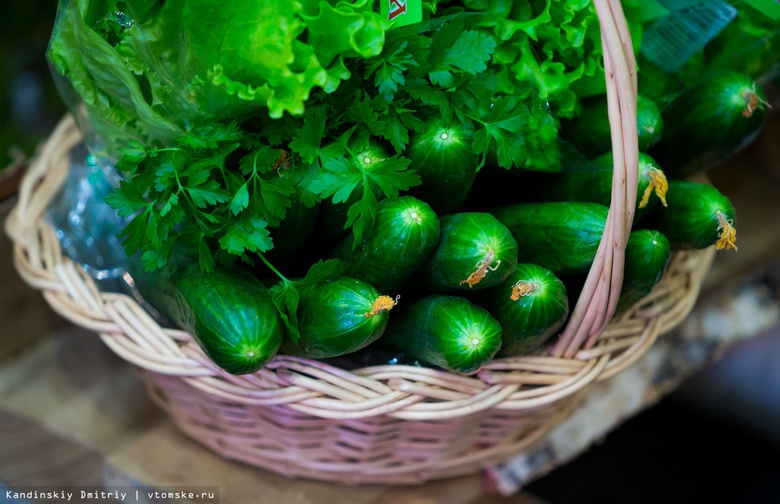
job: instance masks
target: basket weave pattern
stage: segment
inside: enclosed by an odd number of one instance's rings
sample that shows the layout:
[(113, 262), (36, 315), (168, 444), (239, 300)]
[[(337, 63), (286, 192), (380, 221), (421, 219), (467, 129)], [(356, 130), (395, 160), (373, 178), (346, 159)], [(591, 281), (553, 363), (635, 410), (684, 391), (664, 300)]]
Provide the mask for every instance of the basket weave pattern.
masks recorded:
[(14, 260), (21, 277), (41, 292), (54, 310), (74, 323), (98, 333), (108, 347), (137, 367), (155, 401), (166, 411), (182, 431), (222, 455), (287, 475), (354, 483), (411, 483), (471, 473), (506, 459), (528, 447), (558, 423), (574, 405), (579, 394), (589, 383), (615, 375), (642, 355), (660, 335), (678, 324), (690, 312), (714, 254), (713, 249), (675, 254), (664, 278), (649, 296), (610, 323), (593, 348), (580, 350), (573, 358), (553, 357), (546, 348), (533, 356), (497, 359), (470, 376), (411, 366), (380, 366), (348, 371), (320, 362), (280, 355), (264, 369), (252, 375), (234, 376), (219, 369), (206, 357), (186, 332), (160, 327), (130, 296), (100, 292), (91, 277), (62, 253), (55, 231), (43, 214), (69, 171), (68, 152), (82, 140), (71, 118), (66, 118), (45, 144), (23, 180), (18, 202), (5, 225), (15, 244)]

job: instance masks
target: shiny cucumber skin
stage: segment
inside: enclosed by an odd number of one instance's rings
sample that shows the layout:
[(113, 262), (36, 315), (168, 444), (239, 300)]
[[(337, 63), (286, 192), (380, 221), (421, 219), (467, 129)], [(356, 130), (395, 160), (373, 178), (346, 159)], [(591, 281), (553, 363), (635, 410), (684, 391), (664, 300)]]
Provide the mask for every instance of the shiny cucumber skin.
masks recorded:
[(410, 168), (415, 170), (422, 180), (422, 185), (413, 188), (411, 194), (428, 203), (438, 214), (443, 215), (458, 211), (465, 201), (477, 175), (478, 157), (471, 148), (472, 138), (471, 132), (462, 126), (445, 126), (439, 122), (434, 122), (426, 131), (414, 135), (409, 146), (404, 155), (411, 160)]
[(516, 268), (518, 253), (518, 245), (510, 230), (489, 213), (472, 212), (448, 215), (441, 219), (441, 239), (436, 249), (420, 270), (421, 283), (433, 291), (458, 291), (477, 290), (492, 287), (501, 283)]
[(619, 298), (617, 310), (621, 312), (631, 307), (649, 294), (663, 276), (671, 258), (671, 250), (669, 241), (663, 234), (655, 230), (641, 229), (630, 234), (625, 253), (624, 275), (621, 293)]
[[(556, 173), (541, 174), (529, 182), (523, 192), (529, 202), (572, 201), (594, 202), (608, 207), (611, 203), (613, 172), (613, 155), (609, 153), (597, 157), (591, 162), (599, 169)], [(636, 220), (641, 219), (656, 205), (664, 203), (668, 184), (666, 177), (658, 163), (650, 156), (644, 153), (639, 153)]]
[(670, 103), (663, 112), (666, 129), (660, 142), (648, 152), (660, 163), (669, 178), (684, 178), (713, 167), (733, 155), (752, 141), (759, 133), (766, 119), (768, 106), (766, 95), (754, 80), (746, 75), (733, 72), (723, 72), (707, 78), (699, 84), (688, 89)]
[(374, 226), (356, 250), (352, 252), (353, 236), (348, 236), (337, 249), (336, 256), (348, 264), (346, 275), (368, 282), (384, 294), (395, 295), (417, 271), (439, 243), (440, 235), (440, 219), (428, 204), (410, 195), (386, 199), (380, 202)]
[(569, 303), (566, 289), (563, 282), (550, 270), (531, 263), (521, 263), (516, 269), (501, 285), (484, 293), (480, 302), (501, 324), (503, 341), (499, 357), (523, 355), (537, 349), (557, 333), (567, 319), (569, 311)]
[(317, 359), (336, 357), (357, 351), (376, 341), (383, 334), (389, 319), (389, 312), (395, 304), (394, 299), (382, 295), (368, 283), (350, 277), (339, 277), (335, 279), (299, 288), (300, 298), (298, 312), (300, 338), (296, 343), (286, 339), (281, 350), (285, 354)]
[(491, 360), (501, 347), (501, 325), (486, 310), (460, 296), (442, 295), (430, 295), (415, 302), (388, 330), (387, 339), (389, 343), (412, 357), (433, 365), (461, 373), (472, 373)]
[[(585, 103), (582, 112), (578, 118), (565, 124), (563, 128), (564, 139), (570, 140), (577, 149), (584, 155), (589, 158), (611, 151), (611, 132), (608, 111), (608, 105), (605, 98), (599, 98)], [(660, 140), (663, 134), (665, 121), (661, 110), (654, 101), (640, 94), (637, 101), (637, 120), (639, 147), (640, 151), (646, 151)]]
[(317, 223), (320, 208), (319, 204), (307, 208), (299, 199), (295, 199), (288, 210), (285, 219), (278, 227), (270, 229), (271, 236), (274, 242), (274, 248), (266, 255), (272, 263), (291, 261), (301, 250), (312, 233)]
[(705, 249), (715, 244), (718, 249), (736, 249), (736, 236), (737, 214), (729, 199), (716, 188), (708, 184), (690, 181), (670, 180), (667, 196), (667, 207), (660, 207), (654, 210), (644, 223), (643, 227), (657, 230), (667, 237), (673, 250)]
[(284, 329), (278, 312), (266, 287), (252, 275), (240, 270), (229, 270), (206, 273), (200, 270), (196, 260), (194, 265), (177, 268), (167, 268), (160, 272), (149, 274), (150, 281), (143, 292), (151, 304), (178, 326), (189, 332), (207, 356), (218, 366), (229, 373), (236, 375), (254, 373), (263, 367), (275, 356), (283, 341)]
[(540, 265), (552, 271), (557, 275), (565, 275), (583, 272), (589, 269), (595, 257), (606, 223), (608, 208), (602, 204), (587, 202), (546, 202), (544, 203), (526, 203), (507, 206), (491, 210), (492, 214), (508, 228), (517, 241), (519, 251), (518, 262), (528, 262)]

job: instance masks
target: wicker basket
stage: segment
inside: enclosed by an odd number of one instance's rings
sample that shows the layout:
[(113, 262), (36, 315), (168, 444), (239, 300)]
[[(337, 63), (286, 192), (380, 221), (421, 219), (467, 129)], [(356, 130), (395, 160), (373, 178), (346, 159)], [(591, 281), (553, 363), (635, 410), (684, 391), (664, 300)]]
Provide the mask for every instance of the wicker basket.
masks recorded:
[[(635, 208), (636, 184), (629, 169), (636, 156), (636, 87), (632, 55), (618, 1), (596, 0), (606, 47), (619, 49), (605, 55), (614, 143), (617, 147), (613, 201), (604, 240), (585, 290), (563, 335), (554, 347), (541, 349), (538, 355), (495, 360), (470, 376), (411, 366), (380, 366), (348, 371), (320, 362), (278, 355), (266, 368), (252, 375), (232, 376), (216, 367), (185, 332), (160, 327), (130, 296), (100, 292), (91, 277), (62, 253), (60, 244), (44, 213), (69, 171), (68, 153), (83, 140), (72, 119), (66, 118), (43, 146), (22, 182), (18, 203), (5, 224), (15, 244), (15, 264), (21, 276), (42, 293), (54, 310), (74, 323), (94, 331), (116, 353), (137, 367), (151, 395), (183, 432), (223, 456), (286, 475), (350, 483), (409, 484), (478, 472), (526, 449), (566, 416), (588, 384), (616, 375), (639, 358), (659, 336), (679, 323), (690, 312), (714, 254), (713, 249), (675, 254), (663, 280), (647, 298), (613, 320), (614, 306), (622, 277), (622, 254), (633, 217), (625, 208)], [(616, 86), (623, 75), (624, 87)]]

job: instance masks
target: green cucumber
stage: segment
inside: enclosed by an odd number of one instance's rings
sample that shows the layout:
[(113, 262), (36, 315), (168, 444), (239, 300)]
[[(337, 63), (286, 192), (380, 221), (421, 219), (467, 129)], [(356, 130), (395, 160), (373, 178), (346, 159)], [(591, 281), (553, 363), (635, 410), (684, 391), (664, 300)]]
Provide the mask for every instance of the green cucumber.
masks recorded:
[(666, 236), (674, 249), (703, 249), (715, 245), (718, 250), (729, 249), (736, 249), (736, 212), (729, 199), (713, 186), (692, 181), (670, 180), (667, 196), (667, 208), (659, 207), (650, 215), (643, 225), (647, 228), (657, 230)]
[(346, 275), (365, 281), (373, 285), (382, 292), (391, 293), (397, 292), (414, 274), (436, 247), (440, 236), (440, 222), (438, 217), (428, 204), (410, 196), (402, 196), (383, 200), (379, 205), (374, 225), (372, 229), (353, 252), (354, 239), (351, 235), (345, 238), (334, 254), (348, 264)]
[(587, 202), (546, 202), (544, 203), (526, 203), (507, 206), (492, 210), (493, 215), (508, 228), (517, 241), (519, 248), (518, 262), (530, 262), (549, 269), (559, 276), (588, 271), (594, 259), (607, 221), (608, 208), (602, 204)]
[(661, 280), (671, 257), (670, 243), (664, 235), (657, 231), (645, 229), (640, 229), (630, 234), (625, 253), (624, 275), (622, 287), (617, 308), (618, 313), (628, 309), (650, 293), (655, 285)]
[(516, 268), (518, 253), (518, 245), (508, 228), (490, 214), (476, 212), (447, 215), (441, 219), (441, 240), (436, 249), (420, 270), (422, 284), (428, 289), (450, 291), (481, 289), (496, 286), (506, 279)]
[(566, 289), (563, 282), (550, 270), (531, 263), (518, 264), (515, 271), (499, 287), (486, 291), (480, 302), (499, 322), (502, 328), (502, 345), (498, 356), (514, 356), (529, 353), (542, 345), (561, 328), (569, 314), (569, 303)]
[(176, 325), (189, 333), (204, 352), (216, 365), (229, 373), (238, 375), (257, 372), (275, 356), (283, 341), (284, 329), (278, 312), (266, 287), (255, 277), (240, 269), (218, 270), (207, 274), (199, 268), (196, 258), (189, 265), (179, 257), (174, 257), (168, 266), (153, 273), (139, 273), (136, 278), (139, 289), (149, 303), (163, 315)]
[[(581, 171), (540, 174), (521, 188), (522, 197), (529, 202), (574, 201), (595, 202), (609, 207), (611, 201), (613, 173), (613, 157), (611, 152), (595, 158), (592, 162), (598, 169)], [(664, 203), (667, 189), (667, 180), (659, 165), (648, 154), (640, 153), (639, 157), (636, 219), (641, 218), (659, 202)]]
[(422, 133), (414, 135), (408, 148), (404, 154), (411, 161), (410, 168), (415, 169), (422, 181), (422, 185), (413, 188), (411, 194), (430, 204), (437, 213), (446, 214), (456, 212), (465, 201), (477, 175), (478, 157), (471, 148), (472, 140), (472, 133), (462, 126), (445, 126), (440, 122), (434, 122)]
[[(606, 99), (602, 97), (591, 101), (584, 105), (580, 117), (566, 124), (562, 134), (565, 139), (570, 140), (577, 149), (587, 158), (591, 158), (604, 152), (612, 151), (611, 130)], [(664, 119), (658, 106), (650, 99), (640, 95), (637, 102), (637, 119), (639, 146), (640, 151), (645, 151), (661, 139), (664, 128)]]
[(683, 178), (713, 167), (742, 149), (756, 137), (764, 124), (769, 106), (764, 93), (755, 81), (746, 75), (731, 72), (718, 74), (688, 89), (670, 103), (663, 113), (667, 127), (661, 140), (649, 153), (661, 164), (668, 177)]
[(389, 319), (389, 312), (395, 304), (395, 300), (387, 296), (383, 296), (370, 284), (353, 278), (345, 277), (338, 278), (310, 285), (299, 287), (300, 298), (297, 312), (299, 324), (300, 338), (296, 343), (287, 338), (282, 347), (282, 353), (316, 359), (335, 357), (355, 352), (367, 346), (376, 340), (383, 334)]
[(388, 330), (386, 338), (390, 344), (405, 352), (410, 356), (430, 364), (461, 373), (470, 373), (477, 370), (493, 358), (501, 346), (501, 326), (486, 310), (459, 296), (441, 295), (430, 295), (414, 303)]
[(285, 218), (280, 225), (269, 230), (275, 246), (268, 254), (268, 258), (273, 262), (288, 262), (294, 259), (304, 246), (307, 240), (314, 230), (319, 214), (319, 204), (308, 207), (301, 201), (299, 194), (288, 209)]

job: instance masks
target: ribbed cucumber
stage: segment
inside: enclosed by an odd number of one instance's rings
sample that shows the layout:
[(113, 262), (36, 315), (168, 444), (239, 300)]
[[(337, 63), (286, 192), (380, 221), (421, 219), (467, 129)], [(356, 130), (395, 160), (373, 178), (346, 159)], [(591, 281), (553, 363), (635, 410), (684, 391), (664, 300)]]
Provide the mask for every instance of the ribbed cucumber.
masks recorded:
[(169, 266), (153, 273), (139, 273), (136, 278), (140, 290), (148, 302), (179, 327), (189, 332), (207, 356), (218, 366), (229, 373), (238, 375), (256, 372), (268, 363), (276, 354), (282, 344), (284, 329), (278, 312), (266, 287), (252, 275), (238, 269), (222, 270), (206, 273), (198, 267), (197, 258), (190, 265), (177, 255)]
[[(607, 153), (596, 158), (591, 162), (599, 169), (569, 172), (539, 174), (521, 188), (522, 195), (530, 202), (569, 201), (595, 202), (609, 207), (611, 201), (613, 172), (613, 153)], [(667, 180), (659, 165), (647, 154), (639, 153), (636, 220), (640, 218), (659, 202), (664, 203), (667, 189)]]
[[(564, 139), (571, 141), (576, 148), (584, 155), (589, 158), (611, 150), (611, 131), (608, 112), (608, 105), (606, 99), (600, 97), (585, 104), (579, 117), (564, 126), (563, 135)], [(646, 97), (639, 95), (637, 103), (637, 120), (639, 144), (640, 151), (645, 151), (657, 142), (662, 136), (664, 128), (664, 121), (661, 110), (653, 101)]]
[(666, 128), (663, 138), (650, 152), (663, 168), (668, 177), (683, 178), (713, 167), (741, 149), (757, 136), (765, 121), (768, 107), (766, 96), (756, 82), (746, 75), (731, 72), (717, 74), (688, 89), (673, 101), (663, 112)]
[(548, 269), (529, 263), (518, 264), (515, 271), (498, 288), (487, 290), (479, 301), (501, 324), (503, 341), (499, 356), (513, 356), (527, 353), (539, 347), (559, 330), (567, 318), (569, 311), (569, 304), (566, 289), (562, 281)]
[(635, 231), (630, 234), (625, 253), (624, 276), (621, 292), (617, 308), (618, 312), (628, 309), (650, 293), (655, 285), (661, 280), (671, 257), (670, 245), (668, 239), (658, 231), (643, 229)]
[(336, 250), (335, 256), (348, 264), (346, 275), (368, 282), (381, 291), (387, 293), (395, 293), (407, 282), (434, 250), (440, 239), (440, 220), (428, 204), (410, 195), (386, 199), (380, 202), (374, 226), (357, 249), (353, 251), (353, 237), (348, 235)]
[(702, 249), (714, 245), (718, 250), (727, 249), (736, 249), (736, 212), (729, 199), (713, 186), (702, 183), (678, 180), (670, 180), (666, 208), (659, 207), (649, 216), (644, 226), (650, 229), (656, 229), (666, 236), (674, 249)]
[(433, 253), (420, 270), (421, 280), (426, 287), (433, 290), (451, 291), (481, 289), (498, 285), (508, 277), (516, 267), (518, 254), (518, 245), (508, 228), (490, 214), (476, 212), (452, 214), (441, 218), (441, 240)]
[(302, 248), (314, 229), (319, 213), (319, 205), (308, 207), (302, 203), (299, 196), (293, 200), (292, 205), (288, 208), (286, 216), (279, 226), (270, 230), (271, 236), (274, 242), (274, 247), (268, 254), (268, 258), (273, 262), (281, 263), (292, 260)]
[(299, 330), (302, 337), (295, 343), (286, 338), (281, 351), (286, 354), (318, 359), (334, 357), (354, 352), (368, 346), (383, 334), (389, 319), (389, 312), (395, 305), (395, 300), (387, 296), (383, 296), (370, 284), (353, 278), (345, 277), (338, 278), (299, 288), (300, 296), (298, 310)]
[(411, 194), (430, 204), (436, 212), (443, 215), (457, 211), (465, 201), (477, 174), (478, 158), (471, 148), (472, 133), (462, 126), (445, 126), (440, 122), (433, 122), (427, 130), (413, 136), (409, 147), (403, 154), (411, 160), (410, 168), (415, 169), (422, 180), (422, 185), (414, 187)]
[(576, 273), (586, 271), (591, 265), (595, 257), (606, 223), (608, 208), (601, 204), (588, 202), (548, 202), (544, 203), (530, 203), (511, 205), (492, 210), (491, 213), (508, 228), (517, 241), (519, 248), (518, 262), (530, 262), (549, 269), (558, 275)]
[(389, 343), (411, 356), (424, 362), (462, 373), (470, 373), (478, 369), (493, 358), (501, 346), (501, 326), (486, 310), (459, 296), (439, 295), (432, 295), (423, 298), (412, 305), (388, 330), (386, 338)]

